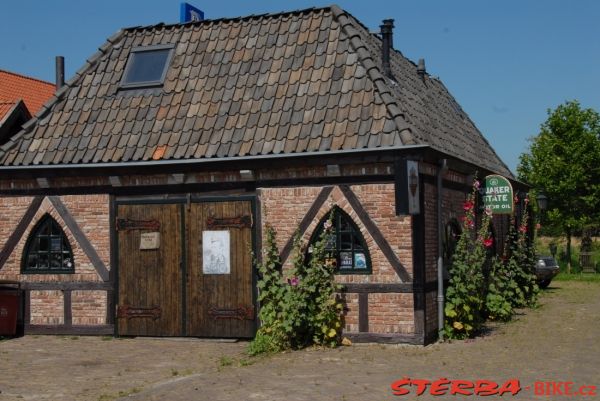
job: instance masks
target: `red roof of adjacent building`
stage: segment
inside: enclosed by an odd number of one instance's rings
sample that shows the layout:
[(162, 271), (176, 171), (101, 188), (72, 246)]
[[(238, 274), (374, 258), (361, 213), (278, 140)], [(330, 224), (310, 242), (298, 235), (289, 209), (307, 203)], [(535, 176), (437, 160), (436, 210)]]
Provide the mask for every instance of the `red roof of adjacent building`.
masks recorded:
[(0, 121), (12, 108), (19, 100), (23, 100), (30, 114), (33, 115), (41, 108), (41, 106), (51, 98), (55, 91), (55, 85), (51, 83), (0, 69)]

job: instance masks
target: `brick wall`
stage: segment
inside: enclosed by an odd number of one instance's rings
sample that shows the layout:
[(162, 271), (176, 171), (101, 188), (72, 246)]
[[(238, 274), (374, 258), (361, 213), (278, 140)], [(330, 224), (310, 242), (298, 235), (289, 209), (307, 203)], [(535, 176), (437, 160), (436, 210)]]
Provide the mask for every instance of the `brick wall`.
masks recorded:
[(373, 293), (368, 295), (369, 309), (368, 311), (369, 331), (375, 333), (391, 333), (414, 334), (415, 330), (414, 323), (414, 315), (413, 294), (379, 294)]
[(62, 291), (53, 290), (49, 291), (43, 290), (45, 291), (31, 291), (30, 297), (31, 324), (50, 325), (64, 324), (64, 299)]
[[(396, 216), (394, 184), (376, 184), (354, 185), (350, 187), (371, 219), (385, 237), (393, 251), (410, 275), (413, 271), (411, 218), (407, 216)], [(263, 234), (265, 225), (269, 224), (277, 230), (277, 245), (281, 252), (286, 243), (294, 234), (303, 218), (323, 188), (315, 186), (313, 187), (279, 188), (264, 188), (259, 190), (262, 212)], [(385, 284), (402, 282), (399, 277), (362, 223), (356, 212), (338, 187), (335, 187), (303, 234), (303, 240), (307, 243), (321, 219), (327, 216), (332, 207), (336, 206), (345, 211), (356, 224), (367, 244), (372, 264), (372, 274), (338, 275), (336, 280), (341, 283)], [(414, 317), (413, 298), (412, 294), (369, 294), (369, 333), (414, 333)], [(346, 309), (345, 328), (346, 332), (358, 332), (358, 294), (345, 294)], [(284, 268), (290, 268), (291, 257), (284, 263)]]
[(101, 325), (106, 323), (106, 315), (107, 291), (72, 291), (72, 323), (75, 325)]
[[(17, 280), (21, 282), (51, 283), (62, 282), (102, 282), (96, 270), (78, 242), (48, 198), (45, 198), (13, 251), (0, 271), (0, 279)], [(35, 225), (47, 213), (52, 216), (61, 227), (67, 237), (72, 249), (75, 268), (75, 274), (21, 274), (21, 260), (27, 239)], [(105, 195), (79, 195), (75, 196), (62, 196), (60, 199), (89, 241), (106, 267), (110, 268), (109, 196)], [(105, 291), (74, 291), (72, 295), (73, 324), (103, 324), (106, 320), (107, 296)], [(31, 291), (30, 296), (31, 324), (64, 324), (64, 297), (62, 291)], [(0, 250), (4, 245), (22, 218), (33, 199), (32, 197), (0, 197), (0, 217), (4, 223), (0, 227)]]

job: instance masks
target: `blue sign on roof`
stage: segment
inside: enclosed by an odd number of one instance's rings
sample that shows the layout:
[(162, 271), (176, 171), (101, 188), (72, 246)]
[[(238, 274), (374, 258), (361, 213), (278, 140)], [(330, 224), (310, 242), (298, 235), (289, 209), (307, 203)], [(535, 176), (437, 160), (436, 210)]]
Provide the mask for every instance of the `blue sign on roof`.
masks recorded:
[(196, 21), (200, 21), (204, 20), (204, 12), (201, 10), (195, 7), (190, 4), (184, 2), (180, 4), (180, 23), (192, 22)]

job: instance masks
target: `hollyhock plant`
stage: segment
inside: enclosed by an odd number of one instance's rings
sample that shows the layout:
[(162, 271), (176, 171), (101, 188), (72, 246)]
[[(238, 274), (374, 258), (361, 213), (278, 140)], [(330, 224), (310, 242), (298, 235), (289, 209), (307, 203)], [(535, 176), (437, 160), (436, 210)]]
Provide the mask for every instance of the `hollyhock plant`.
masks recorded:
[(449, 269), (450, 279), (446, 294), (444, 331), (449, 338), (465, 339), (474, 336), (480, 328), (484, 320), (483, 314), (485, 295), (484, 296), (485, 286), (484, 271), (487, 258), (487, 251), (482, 241), (487, 235), (489, 224), (489, 216), (484, 215), (481, 228), (476, 231), (476, 203), (479, 182), (474, 180), (472, 190), (463, 204), (464, 215), (461, 219), (463, 229), (457, 244)]

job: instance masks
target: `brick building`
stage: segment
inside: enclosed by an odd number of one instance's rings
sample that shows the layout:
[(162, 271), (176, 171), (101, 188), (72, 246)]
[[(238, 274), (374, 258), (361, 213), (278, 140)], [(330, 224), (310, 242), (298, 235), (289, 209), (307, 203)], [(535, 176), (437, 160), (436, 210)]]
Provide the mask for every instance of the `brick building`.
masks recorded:
[(250, 251), (259, 252), (266, 223), (277, 229), (282, 261), (289, 264), (293, 234), (298, 229), (308, 242), (331, 210), (335, 210), (336, 238), (331, 245), (335, 252), (346, 304), (345, 335), (357, 341), (428, 343), (437, 337), (438, 260), (443, 244), (443, 227), (459, 216), (474, 174), (496, 173), (514, 179), (511, 173), (440, 81), (426, 74), (424, 63), (414, 64), (392, 47), (392, 20), (385, 20), (380, 35), (375, 35), (348, 13), (335, 6), (284, 13), (125, 29), (112, 36), (21, 131), (0, 148), (0, 278), (19, 280), (26, 291), (25, 310), (26, 332), (221, 337), (252, 337), (257, 326), (256, 277)]

